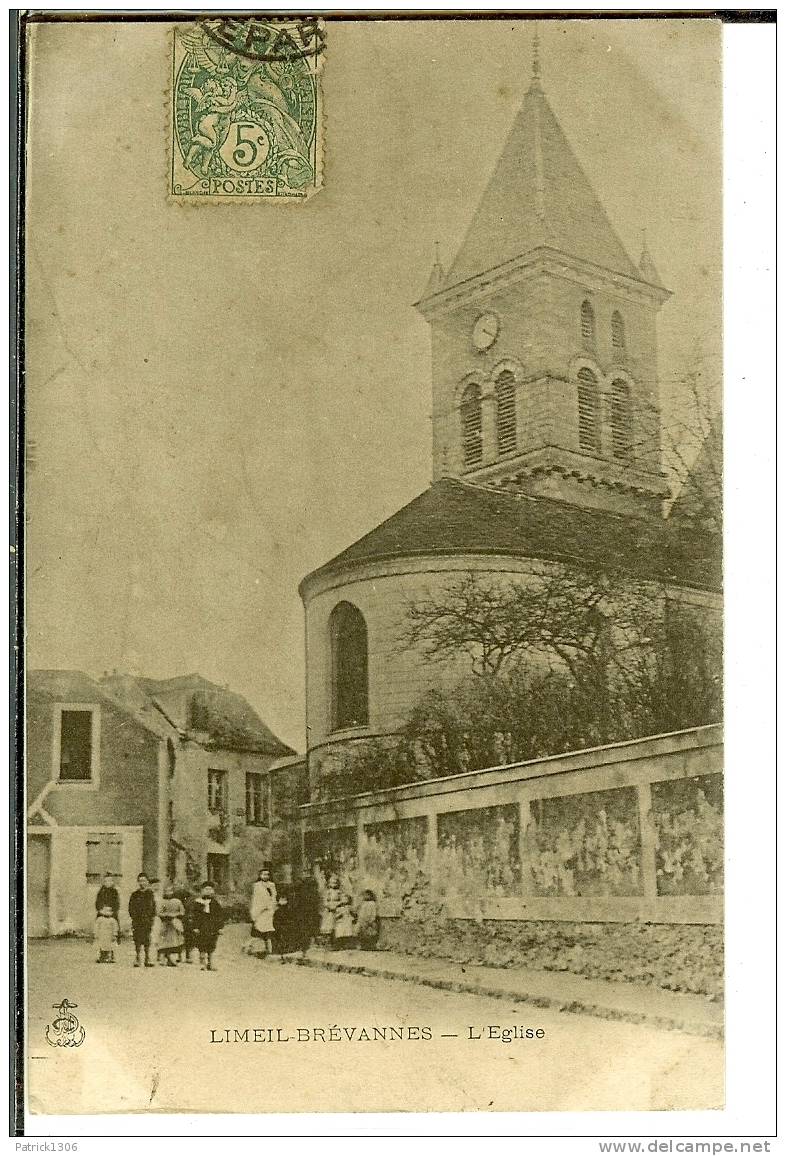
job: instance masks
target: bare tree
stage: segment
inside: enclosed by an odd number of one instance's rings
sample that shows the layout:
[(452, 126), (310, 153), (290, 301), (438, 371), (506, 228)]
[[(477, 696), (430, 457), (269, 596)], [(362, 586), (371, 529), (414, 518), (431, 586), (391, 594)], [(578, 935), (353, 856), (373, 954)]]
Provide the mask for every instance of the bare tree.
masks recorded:
[(424, 600), (409, 603), (404, 641), (435, 660), (468, 660), (469, 676), (431, 690), (413, 711), (403, 733), (410, 756), (416, 749), (435, 775), (562, 751), (719, 721), (721, 709), (719, 629), (673, 597), (665, 587), (612, 574), (561, 567), (518, 584), (468, 574)]
[(664, 472), (670, 493), (666, 509), (693, 519), (711, 529), (720, 529), (722, 522), (722, 492), (723, 474), (721, 406), (722, 388), (716, 359), (708, 352), (706, 339), (699, 338), (683, 368), (674, 378), (661, 382), (662, 406), (645, 406), (637, 424), (638, 433), (630, 447), (627, 464), (631, 472), (659, 461)]
[(530, 575), (523, 583), (480, 578), (471, 571), (439, 591), (435, 596), (408, 602), (402, 645), (419, 648), (425, 656), (438, 660), (467, 655), (473, 673), (496, 675), (525, 656), (539, 656), (546, 666), (566, 670), (577, 680), (584, 680), (592, 669), (606, 670), (630, 651), (648, 645), (659, 595), (652, 586), (608, 572), (593, 571), (557, 565), (544, 573)]

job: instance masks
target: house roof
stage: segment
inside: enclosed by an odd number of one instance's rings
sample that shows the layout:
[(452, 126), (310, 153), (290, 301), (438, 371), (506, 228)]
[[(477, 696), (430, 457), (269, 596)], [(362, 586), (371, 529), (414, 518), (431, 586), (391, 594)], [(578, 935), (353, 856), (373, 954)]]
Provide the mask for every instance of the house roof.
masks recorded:
[(296, 754), (290, 747), (277, 738), (243, 697), (196, 674), (160, 680), (119, 673), (104, 676), (99, 681), (78, 670), (38, 670), (27, 671), (27, 693), (56, 702), (106, 703), (121, 711), (158, 738), (177, 739), (192, 732), (201, 745), (209, 749), (226, 749), (268, 754), (279, 758)]
[(193, 732), (207, 749), (227, 749), (269, 754), (279, 757), (296, 753), (271, 731), (245, 698), (223, 686), (215, 684), (195, 673), (159, 680), (122, 674), (105, 677), (100, 683), (108, 692), (136, 710), (159, 715), (181, 733)]
[(316, 577), (344, 572), (360, 564), (394, 557), (454, 554), (499, 554), (617, 568), (639, 577), (708, 589), (720, 588), (720, 551), (717, 536), (679, 527), (654, 517), (648, 519), (578, 507), (558, 500), (511, 493), (444, 477), (387, 520), (302, 580), (300, 587), (301, 597), (307, 584)]
[(99, 704), (107, 704), (120, 711), (157, 738), (178, 738), (178, 730), (148, 703), (135, 704), (117, 697), (109, 689), (82, 671), (50, 669), (29, 669), (26, 673), (26, 689), (28, 696), (46, 699), (53, 702)]
[(641, 281), (644, 275), (631, 260), (576, 157), (538, 82), (533, 82), (516, 117), (499, 160), (445, 283), (456, 284), (544, 246)]

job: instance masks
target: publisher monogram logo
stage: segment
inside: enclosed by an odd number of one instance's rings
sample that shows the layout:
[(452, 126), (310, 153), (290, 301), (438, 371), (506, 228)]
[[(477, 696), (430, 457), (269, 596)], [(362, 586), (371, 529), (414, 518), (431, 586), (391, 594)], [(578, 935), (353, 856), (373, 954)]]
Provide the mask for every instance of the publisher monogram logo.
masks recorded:
[(78, 1005), (73, 1004), (67, 999), (63, 999), (59, 1004), (51, 1006), (58, 1012), (52, 1022), (47, 1025), (45, 1034), (48, 1042), (51, 1046), (62, 1047), (79, 1047), (85, 1040), (85, 1030), (73, 1012)]

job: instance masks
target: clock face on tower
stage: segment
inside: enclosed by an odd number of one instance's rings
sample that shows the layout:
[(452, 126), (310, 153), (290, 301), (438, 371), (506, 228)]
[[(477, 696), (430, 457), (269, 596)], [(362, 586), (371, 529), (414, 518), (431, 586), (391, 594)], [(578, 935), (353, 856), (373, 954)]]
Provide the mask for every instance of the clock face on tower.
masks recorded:
[(484, 351), (489, 349), (498, 338), (500, 327), (500, 320), (497, 314), (489, 311), (480, 315), (476, 321), (472, 333), (473, 344), (478, 351)]

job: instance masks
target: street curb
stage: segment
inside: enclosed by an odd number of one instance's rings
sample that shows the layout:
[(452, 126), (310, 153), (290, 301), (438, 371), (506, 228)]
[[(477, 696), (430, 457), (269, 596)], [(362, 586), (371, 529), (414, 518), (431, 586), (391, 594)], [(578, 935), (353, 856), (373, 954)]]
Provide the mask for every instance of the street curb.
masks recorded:
[(281, 957), (281, 961), (287, 964), (367, 977), (395, 980), (463, 994), (472, 994), (521, 1003), (562, 1012), (584, 1014), (607, 1020), (650, 1026), (720, 1040), (724, 1037), (723, 1026), (672, 1016), (653, 1015), (577, 1000), (565, 1000), (486, 985), (477, 982), (442, 979), (413, 972), (408, 974), (380, 967), (311, 958)]

